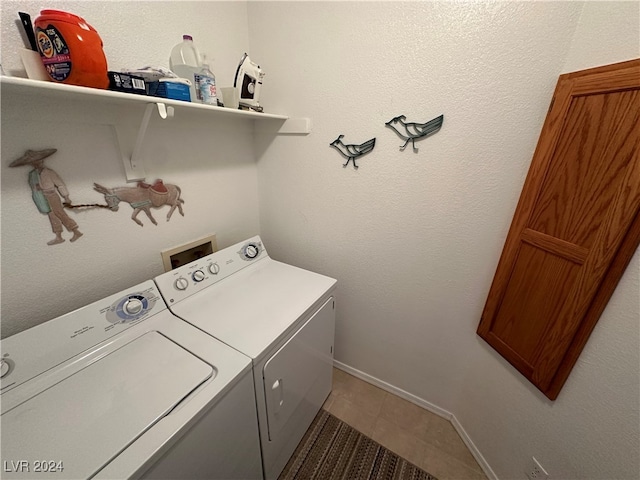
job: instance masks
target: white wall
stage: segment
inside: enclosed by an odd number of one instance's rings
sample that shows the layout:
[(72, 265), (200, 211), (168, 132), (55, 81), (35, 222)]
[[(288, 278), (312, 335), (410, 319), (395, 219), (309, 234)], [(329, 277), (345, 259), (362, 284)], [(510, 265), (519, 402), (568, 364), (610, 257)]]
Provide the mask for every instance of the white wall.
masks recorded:
[[(252, 144), (251, 124), (243, 121), (220, 121), (206, 115), (188, 114), (165, 123), (155, 114), (142, 155), (150, 164), (148, 181), (159, 178), (182, 187), (185, 217), (175, 212), (169, 224), (165, 220), (168, 208), (153, 210), (159, 226), (153, 226), (142, 213), (143, 228), (129, 219), (132, 211), (125, 203), (117, 213), (104, 210), (88, 210), (73, 214), (84, 236), (71, 245), (68, 240), (61, 245), (47, 246), (46, 242), (54, 237), (47, 218), (36, 211), (27, 182), (28, 167), (8, 168), (9, 163), (23, 154), (26, 149), (57, 148), (58, 152), (47, 160), (47, 164), (62, 176), (75, 203), (104, 203), (102, 196), (92, 190), (94, 181), (109, 187), (126, 185), (124, 172), (109, 123), (135, 128), (142, 117), (142, 108), (123, 110), (85, 103), (71, 105), (44, 98), (20, 98), (2, 94), (2, 165), (0, 169), (2, 185), (2, 335), (7, 336), (162, 273), (161, 251), (215, 232), (221, 248), (259, 233), (257, 172)], [(246, 3), (242, 2), (47, 2), (47, 7), (69, 11), (84, 17), (101, 35), (110, 69), (156, 65), (168, 67), (169, 50), (187, 33), (191, 33), (200, 49), (213, 57), (219, 85), (231, 85), (239, 57), (249, 46)], [(2, 1), (1, 22), (2, 65), (6, 73), (24, 76), (17, 52), (23, 46), (15, 21), (18, 11), (28, 11), (35, 20), (43, 2)], [(134, 144), (130, 140), (124, 147), (131, 153)]]
[[(75, 202), (100, 201), (91, 184), (124, 185), (124, 177), (108, 124), (124, 114), (119, 109), (82, 107), (34, 99), (2, 98), (2, 233), (2, 335), (8, 335), (161, 273), (160, 250), (217, 231), (221, 247), (260, 232), (274, 257), (337, 277), (340, 283), (336, 351), (337, 359), (454, 413), (500, 479), (521, 478), (530, 456), (535, 455), (555, 478), (637, 478), (640, 470), (638, 455), (640, 261), (636, 255), (556, 403), (548, 401), (474, 334), (558, 73), (638, 56), (638, 3), (513, 3), (324, 3), (236, 2), (47, 2), (47, 6), (82, 14), (102, 35), (110, 68), (165, 64), (170, 50), (184, 32), (193, 34), (201, 50), (212, 55), (219, 85), (230, 85), (240, 52), (248, 50), (267, 72), (262, 102), (269, 111), (312, 117), (314, 131), (309, 137), (258, 137), (253, 147), (244, 122), (228, 124), (197, 115), (164, 124), (155, 118), (144, 153), (155, 165), (149, 175), (183, 187), (186, 215), (164, 223), (165, 210), (155, 211), (159, 226), (137, 227), (124, 206), (120, 212), (88, 211), (76, 215), (84, 235), (77, 243), (47, 247), (51, 235), (47, 219), (36, 213), (26, 181), (27, 168), (10, 169), (7, 165), (27, 148), (58, 147), (49, 163), (66, 181)], [(397, 151), (401, 140), (383, 124), (397, 114), (421, 122), (444, 112), (443, 131), (419, 143), (419, 153)], [(16, 11), (29, 11), (35, 18), (40, 2), (2, 1), (1, 14), (2, 65), (9, 74), (19, 71)], [(353, 144), (377, 137), (376, 149), (360, 161), (361, 169), (341, 168), (342, 158), (327, 145), (340, 134)], [(123, 125), (136, 125), (141, 111), (126, 111)]]
[[(502, 473), (503, 478), (513, 477), (532, 454), (557, 478), (640, 479), (640, 255), (637, 251), (557, 400), (550, 402), (519, 377), (507, 363), (480, 340), (470, 356), (469, 368), (464, 374), (464, 384), (453, 410), (495, 470)], [(640, 57), (640, 2), (586, 2), (581, 14), (562, 73)]]
[[(434, 3), (258, 2), (248, 4), (252, 55), (267, 72), (262, 100), (271, 108), (313, 118), (313, 132), (308, 138), (257, 140), (262, 235), (273, 256), (338, 278), (337, 360), (454, 413), (499, 479), (522, 478), (532, 456), (536, 456), (555, 478), (591, 479), (638, 478), (640, 471), (639, 450), (639, 259), (636, 255), (557, 402), (550, 402), (475, 334), (485, 300), (558, 75), (569, 66), (589, 67), (638, 56), (638, 3), (584, 5), (576, 2)], [(443, 130), (419, 143), (419, 153), (397, 151), (401, 141), (383, 122), (404, 113), (409, 120), (422, 121), (445, 113)], [(360, 169), (342, 168), (343, 158), (328, 145), (341, 133), (349, 144), (377, 138), (376, 150), (360, 160)]]
[(591, 1), (585, 2), (562, 73), (589, 68), (600, 65), (624, 61), (637, 58), (640, 52), (640, 2), (636, 1), (623, 2)]

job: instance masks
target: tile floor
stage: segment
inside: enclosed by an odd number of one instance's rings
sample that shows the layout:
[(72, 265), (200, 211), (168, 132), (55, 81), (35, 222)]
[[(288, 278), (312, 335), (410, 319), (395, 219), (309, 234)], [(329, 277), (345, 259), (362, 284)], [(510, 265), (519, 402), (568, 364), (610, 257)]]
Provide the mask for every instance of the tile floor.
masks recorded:
[(344, 372), (334, 368), (333, 389), (323, 408), (343, 421), (397, 454), (435, 476), (440, 480), (474, 480), (487, 478), (449, 421), (418, 406)]

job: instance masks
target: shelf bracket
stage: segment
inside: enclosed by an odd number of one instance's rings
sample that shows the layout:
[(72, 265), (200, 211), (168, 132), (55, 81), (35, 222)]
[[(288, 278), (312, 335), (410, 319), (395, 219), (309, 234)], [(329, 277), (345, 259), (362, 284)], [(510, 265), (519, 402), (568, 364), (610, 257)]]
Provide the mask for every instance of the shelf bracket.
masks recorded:
[(311, 118), (290, 118), (285, 121), (280, 128), (277, 133), (280, 134), (290, 134), (307, 135), (311, 133)]
[(259, 132), (271, 135), (306, 135), (310, 134), (312, 130), (311, 119), (309, 118), (288, 118), (280, 123), (270, 122), (262, 122), (254, 121), (254, 129)]
[(122, 140), (115, 125), (113, 125), (121, 157), (125, 171), (127, 182), (133, 182), (145, 180), (146, 175), (144, 163), (141, 153), (144, 140), (154, 108), (156, 108), (161, 119), (170, 119), (174, 117), (174, 107), (168, 106), (161, 102), (155, 102), (146, 104), (145, 111), (142, 120), (138, 129), (135, 145), (131, 156), (127, 155), (122, 148)]

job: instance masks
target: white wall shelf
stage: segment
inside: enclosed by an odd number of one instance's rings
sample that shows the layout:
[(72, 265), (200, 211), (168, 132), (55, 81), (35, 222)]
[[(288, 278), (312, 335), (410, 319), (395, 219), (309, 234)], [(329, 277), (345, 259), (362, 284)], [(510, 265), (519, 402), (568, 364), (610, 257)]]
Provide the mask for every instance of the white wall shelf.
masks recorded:
[(220, 118), (252, 120), (261, 132), (269, 132), (275, 134), (298, 134), (305, 135), (311, 133), (311, 123), (309, 118), (290, 118), (284, 115), (254, 112), (142, 95), (34, 80), (17, 77), (0, 76), (0, 95), (17, 95), (40, 96), (64, 100), (85, 101), (95, 105), (106, 103), (113, 105), (131, 106), (138, 105), (147, 107), (140, 126), (132, 155), (126, 155), (120, 145), (127, 181), (143, 180), (146, 176), (140, 156), (140, 152), (153, 110), (157, 110), (161, 118), (165, 119), (197, 112)]

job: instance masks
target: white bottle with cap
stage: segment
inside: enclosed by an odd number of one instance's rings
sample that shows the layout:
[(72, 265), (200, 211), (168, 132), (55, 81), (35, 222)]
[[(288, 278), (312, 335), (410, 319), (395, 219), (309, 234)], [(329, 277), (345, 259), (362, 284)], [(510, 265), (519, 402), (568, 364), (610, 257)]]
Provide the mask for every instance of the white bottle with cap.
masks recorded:
[(198, 50), (193, 41), (193, 38), (189, 35), (183, 35), (183, 41), (172, 48), (169, 61), (170, 69), (177, 75), (190, 81), (192, 85), (190, 86), (191, 102), (199, 102), (199, 98), (196, 81), (196, 75), (201, 71), (202, 67), (201, 58)]

